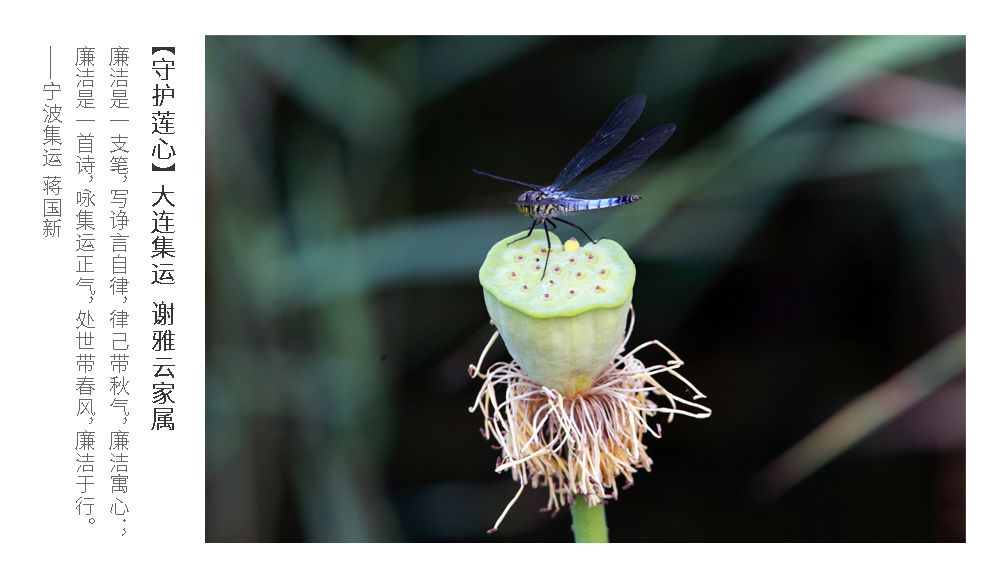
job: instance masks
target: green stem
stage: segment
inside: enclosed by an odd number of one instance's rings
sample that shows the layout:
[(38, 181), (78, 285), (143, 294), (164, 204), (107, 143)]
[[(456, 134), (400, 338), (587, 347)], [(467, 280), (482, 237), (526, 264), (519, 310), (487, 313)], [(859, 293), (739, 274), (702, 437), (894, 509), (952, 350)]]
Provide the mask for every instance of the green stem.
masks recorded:
[(578, 496), (571, 509), (572, 519), (572, 527), (576, 543), (608, 543), (608, 530), (605, 516), (604, 505), (600, 504), (592, 507), (587, 504), (584, 497)]

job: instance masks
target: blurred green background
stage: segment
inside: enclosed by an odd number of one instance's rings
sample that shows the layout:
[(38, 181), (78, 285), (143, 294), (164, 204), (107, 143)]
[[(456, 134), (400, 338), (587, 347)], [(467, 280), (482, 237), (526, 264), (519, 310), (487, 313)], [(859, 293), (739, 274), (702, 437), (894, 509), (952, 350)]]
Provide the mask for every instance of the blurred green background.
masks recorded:
[(965, 540), (964, 318), (965, 314), (965, 40), (961, 37), (346, 37), (208, 37), (206, 41), (207, 141), (207, 540), (221, 541), (569, 541), (569, 515), (544, 516), (545, 490), (527, 490), (495, 535), (485, 534), (518, 486), (494, 471), (496, 453), (479, 434), (480, 417), (467, 412), (478, 388), (465, 373), (491, 334), (476, 273), (490, 245), (530, 224), (508, 204), (520, 190), (472, 174), (474, 166), (531, 182), (549, 182), (624, 96), (645, 91), (650, 101), (628, 142), (656, 124), (675, 122), (679, 131), (642, 169), (613, 189), (613, 194), (642, 194), (642, 203), (579, 216), (577, 224), (626, 245), (637, 265), (635, 343), (659, 337), (687, 361), (684, 373), (704, 391), (715, 414), (705, 422), (680, 419), (648, 442), (655, 466), (606, 511), (613, 541), (955, 541)]

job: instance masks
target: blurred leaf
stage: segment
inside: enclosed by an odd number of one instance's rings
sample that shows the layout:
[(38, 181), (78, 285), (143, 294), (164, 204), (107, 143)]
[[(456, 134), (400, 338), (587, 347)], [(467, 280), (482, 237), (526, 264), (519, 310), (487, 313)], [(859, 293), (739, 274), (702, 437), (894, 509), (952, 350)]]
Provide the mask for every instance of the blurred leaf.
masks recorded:
[[(545, 37), (515, 36), (445, 36), (421, 38), (416, 48), (419, 58), (420, 101), (425, 103), (436, 100), (465, 83), (493, 72), (497, 68), (537, 47), (549, 39)], [(410, 45), (400, 49), (413, 49)]]
[(943, 342), (892, 378), (852, 401), (766, 467), (754, 478), (753, 485), (766, 496), (772, 498), (779, 496), (883, 426), (894, 419), (931, 393), (945, 385), (965, 370), (965, 334), (964, 329)]
[(895, 70), (964, 47), (964, 37), (853, 37), (841, 41), (737, 115), (724, 129), (656, 175), (636, 193), (644, 196), (645, 210), (627, 215), (622, 211), (610, 214), (602, 232), (627, 245), (647, 233), (678, 203), (689, 196), (702, 191), (709, 180), (751, 149), (798, 118), (820, 107), (836, 95), (884, 70)]
[(263, 36), (237, 41), (237, 46), (251, 55), (265, 68), (270, 76), (285, 83), (287, 89), (294, 93), (299, 102), (317, 116), (343, 131), (354, 145), (369, 149), (390, 149), (399, 145), (399, 129), (406, 105), (397, 96), (391, 84), (358, 59), (349, 57), (332, 41), (310, 36)]

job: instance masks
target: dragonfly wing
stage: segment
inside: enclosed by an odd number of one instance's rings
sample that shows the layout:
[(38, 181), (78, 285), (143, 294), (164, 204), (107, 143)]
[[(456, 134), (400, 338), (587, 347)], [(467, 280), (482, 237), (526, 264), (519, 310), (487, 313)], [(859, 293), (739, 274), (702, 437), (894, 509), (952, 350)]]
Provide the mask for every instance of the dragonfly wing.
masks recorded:
[(645, 94), (637, 94), (629, 97), (620, 103), (590, 141), (584, 145), (563, 169), (554, 182), (548, 188), (552, 190), (562, 190), (585, 170), (603, 157), (620, 143), (642, 113), (646, 102)]
[(620, 154), (596, 171), (588, 175), (561, 194), (565, 196), (581, 198), (592, 198), (603, 196), (610, 188), (633, 172), (640, 166), (661, 146), (671, 137), (676, 130), (676, 125), (668, 124), (654, 128), (633, 143)]

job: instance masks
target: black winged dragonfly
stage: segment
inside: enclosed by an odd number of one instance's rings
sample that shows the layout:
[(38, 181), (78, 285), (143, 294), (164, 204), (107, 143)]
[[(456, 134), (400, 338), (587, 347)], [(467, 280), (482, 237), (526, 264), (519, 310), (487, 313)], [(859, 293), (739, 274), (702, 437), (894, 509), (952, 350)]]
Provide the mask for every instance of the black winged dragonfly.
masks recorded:
[[(475, 173), (495, 179), (519, 185), (528, 189), (512, 202), (520, 212), (534, 219), (527, 235), (512, 242), (527, 238), (540, 223), (546, 231), (547, 248), (551, 249), (550, 230), (556, 229), (556, 222), (572, 226), (584, 234), (591, 243), (595, 242), (584, 229), (560, 217), (569, 213), (607, 208), (633, 203), (642, 198), (636, 195), (604, 197), (608, 190), (637, 169), (675, 133), (676, 125), (666, 124), (653, 128), (600, 168), (577, 180), (584, 171), (606, 155), (620, 143), (642, 113), (646, 102), (645, 94), (635, 94), (622, 101), (596, 133), (565, 166), (552, 184), (543, 186), (500, 176), (474, 168)], [(546, 254), (542, 277), (546, 274), (550, 249)]]

